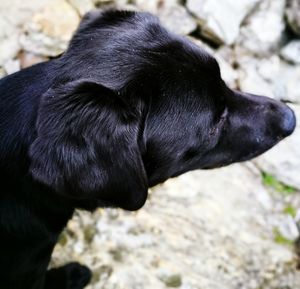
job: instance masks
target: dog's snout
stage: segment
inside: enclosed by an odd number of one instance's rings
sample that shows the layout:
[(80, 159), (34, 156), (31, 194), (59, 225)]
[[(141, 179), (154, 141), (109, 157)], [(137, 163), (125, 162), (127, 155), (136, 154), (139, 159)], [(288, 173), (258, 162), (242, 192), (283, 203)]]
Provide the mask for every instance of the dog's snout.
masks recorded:
[(278, 122), (279, 127), (281, 134), (281, 136), (286, 137), (292, 134), (295, 128), (296, 124), (296, 118), (294, 113), (292, 109), (286, 105), (283, 104), (280, 108), (279, 110), (281, 115), (281, 121)]

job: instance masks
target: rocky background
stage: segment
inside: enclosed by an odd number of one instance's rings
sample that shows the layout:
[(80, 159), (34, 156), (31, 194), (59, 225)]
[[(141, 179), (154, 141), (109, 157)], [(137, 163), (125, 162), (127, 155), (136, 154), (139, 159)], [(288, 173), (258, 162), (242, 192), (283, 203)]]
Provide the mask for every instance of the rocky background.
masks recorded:
[[(300, 251), (300, 123), (294, 134), (262, 156), (252, 161), (217, 170), (191, 172), (152, 189), (147, 204), (140, 211), (132, 213), (114, 209), (100, 209), (92, 214), (78, 211), (62, 235), (54, 253), (51, 266), (56, 266), (75, 259), (93, 268), (94, 276), (89, 289), (161, 289), (171, 287), (191, 289), (300, 289), (299, 255)], [(291, 104), (300, 120), (300, 0), (294, 0), (131, 0), (102, 1), (98, 0), (0, 0), (0, 77), (36, 63), (47, 60), (60, 54), (65, 49), (72, 34), (84, 13), (96, 7), (101, 9), (107, 6), (138, 10), (146, 10), (156, 14), (170, 30), (186, 35), (213, 54), (221, 65), (223, 77), (231, 87), (254, 93), (264, 94)]]

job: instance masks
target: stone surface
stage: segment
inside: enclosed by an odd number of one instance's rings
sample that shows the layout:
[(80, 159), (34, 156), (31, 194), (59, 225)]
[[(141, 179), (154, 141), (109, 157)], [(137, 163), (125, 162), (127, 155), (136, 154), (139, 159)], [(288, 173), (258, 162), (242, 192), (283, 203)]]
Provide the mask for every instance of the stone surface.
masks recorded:
[(82, 16), (88, 12), (89, 11), (95, 8), (95, 2), (94, 4), (93, 0), (68, 0), (68, 1), (78, 12), (81, 16)]
[(146, 0), (133, 0), (135, 1), (130, 1), (132, 2), (139, 8), (142, 10), (151, 12), (152, 13), (158, 13), (159, 10), (163, 8), (170, 7), (178, 5), (179, 1), (177, 0), (150, 0), (152, 1)]
[(284, 15), (285, 0), (262, 0), (257, 9), (246, 20), (244, 24), (241, 28), (240, 35), (237, 41), (237, 43), (255, 54), (266, 55), (272, 51), (276, 50), (278, 47), (285, 28)]
[(19, 61), (20, 59), (20, 64), (21, 68), (25, 68), (41, 62), (47, 61), (48, 59), (47, 57), (34, 54), (29, 52), (23, 51), (18, 55)]
[(6, 72), (4, 68), (2, 67), (0, 67), (0, 78), (1, 78), (5, 76), (6, 76)]
[(247, 56), (238, 56), (237, 61), (239, 66), (238, 75), (238, 85), (241, 90), (254, 94), (263, 95), (279, 99), (284, 98), (285, 94), (284, 88), (277, 83), (273, 84), (277, 74), (279, 73), (280, 64), (280, 60), (278, 56), (274, 55), (268, 59), (263, 58), (263, 59), (254, 58), (246, 55)]
[(134, 2), (137, 6), (136, 7), (140, 10), (150, 12), (156, 14), (164, 25), (170, 30), (178, 34), (187, 35), (196, 30), (197, 26), (196, 20), (190, 15), (184, 6), (178, 4), (179, 1), (175, 0), (168, 0), (164, 1), (158, 0), (151, 1), (143, 0), (137, 0)]
[(300, 64), (300, 40), (294, 40), (290, 42), (287, 45), (282, 48), (281, 52), (281, 56), (286, 60), (292, 63), (296, 64)]
[(227, 47), (222, 47), (212, 54), (216, 57), (216, 58), (219, 64), (221, 72), (222, 77), (225, 82), (230, 88), (235, 89), (237, 88), (238, 73), (237, 71), (234, 67), (235, 60), (235, 56), (234, 52), (231, 48)]
[(165, 7), (162, 7), (162, 8), (158, 10), (157, 14), (163, 24), (170, 30), (176, 33), (185, 35), (189, 34), (195, 30), (196, 30), (197, 26), (196, 22), (193, 18), (187, 11), (185, 8), (177, 4), (178, 5), (173, 5)]
[(236, 58), (239, 66), (238, 73), (238, 85), (241, 90), (255, 94), (268, 96), (277, 99), (291, 102), (300, 103), (300, 66), (291, 65), (280, 60), (279, 56), (274, 55), (269, 58), (254, 58), (250, 56), (241, 55)]
[(287, 21), (290, 27), (296, 34), (300, 36), (300, 1), (298, 0), (288, 0), (287, 3), (288, 3), (287, 7), (286, 12)]
[(8, 61), (4, 63), (3, 67), (6, 73), (7, 74), (11, 74), (16, 72), (20, 70), (21, 69), (20, 65), (20, 61), (17, 59), (13, 60), (12, 59), (8, 60)]
[(46, 4), (50, 0), (34, 0), (30, 1), (14, 0), (1, 0), (0, 3), (0, 66), (10, 59), (15, 57), (20, 49), (21, 48), (19, 42), (20, 29), (24, 22), (36, 11)]
[(40, 11), (33, 16), (30, 22), (26, 23), (26, 30), (20, 39), (23, 49), (38, 54), (49, 56), (56, 56), (63, 52), (66, 49), (68, 42), (79, 23), (79, 17), (76, 11), (68, 2), (59, 0), (53, 0)]
[[(87, 213), (79, 212), (70, 223), (65, 233), (66, 241), (56, 246), (52, 265), (58, 265), (66, 259), (88, 263), (94, 270), (94, 284), (87, 288), (92, 289), (106, 288), (111, 289), (127, 288), (162, 289), (166, 288), (166, 284), (193, 289), (224, 289), (224, 284), (231, 289), (256, 289), (295, 288), (300, 280), (300, 273), (292, 269), (297, 259), (289, 247), (275, 242), (273, 232), (273, 225), (283, 217), (282, 212), (276, 212), (274, 202), (261, 183), (260, 173), (249, 163), (248, 165), (236, 165), (218, 170), (193, 172), (167, 182), (153, 189), (143, 210), (133, 213), (116, 210), (98, 210), (92, 217)], [(93, 237), (85, 232), (88, 227), (95, 228)]]
[[(255, 161), (259, 168), (262, 170), (272, 174), (278, 179), (287, 184), (295, 187), (300, 189), (300, 121), (297, 122), (297, 127), (294, 134), (283, 141), (266, 153), (260, 157)], [(300, 106), (298, 105), (291, 106), (294, 110), (296, 114), (297, 119), (300, 120)]]
[(238, 0), (240, 1), (232, 0), (221, 1), (215, 0), (187, 0), (187, 8), (197, 17), (201, 29), (201, 33), (205, 36), (211, 39), (217, 43), (233, 44), (237, 37), (238, 36), (241, 23), (257, 4), (261, 0)]

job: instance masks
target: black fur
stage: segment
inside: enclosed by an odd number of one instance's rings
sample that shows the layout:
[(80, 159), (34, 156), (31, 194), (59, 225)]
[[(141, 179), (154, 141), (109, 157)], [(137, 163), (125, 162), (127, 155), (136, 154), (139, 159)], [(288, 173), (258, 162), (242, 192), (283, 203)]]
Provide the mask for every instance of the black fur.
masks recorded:
[(153, 15), (142, 13), (110, 11), (102, 13), (96, 11), (86, 15), (73, 38), (67, 51), (57, 59), (30, 67), (0, 80), (0, 178), (1, 182), (0, 203), (0, 288), (21, 289), (42, 289), (46, 288), (77, 289), (83, 288), (90, 280), (90, 271), (85, 267), (74, 263), (46, 272), (52, 251), (59, 235), (76, 208), (92, 210), (98, 207), (119, 207), (129, 210), (139, 209), (147, 199), (147, 188), (190, 170), (222, 166), (249, 159), (266, 151), (283, 138), (291, 134), (295, 126), (295, 116), (287, 106), (266, 97), (250, 95), (229, 89), (221, 79), (219, 67), (215, 59), (185, 38), (173, 34), (164, 29)]

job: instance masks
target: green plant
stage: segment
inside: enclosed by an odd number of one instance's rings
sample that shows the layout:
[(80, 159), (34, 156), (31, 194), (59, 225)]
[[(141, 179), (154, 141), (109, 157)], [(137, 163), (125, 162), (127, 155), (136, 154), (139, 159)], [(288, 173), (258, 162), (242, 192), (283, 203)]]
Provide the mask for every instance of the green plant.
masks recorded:
[(262, 172), (262, 180), (264, 185), (271, 188), (280, 193), (284, 195), (287, 195), (295, 193), (297, 190), (293, 187), (289, 185), (285, 184), (277, 179), (276, 177), (268, 173), (264, 172)]

